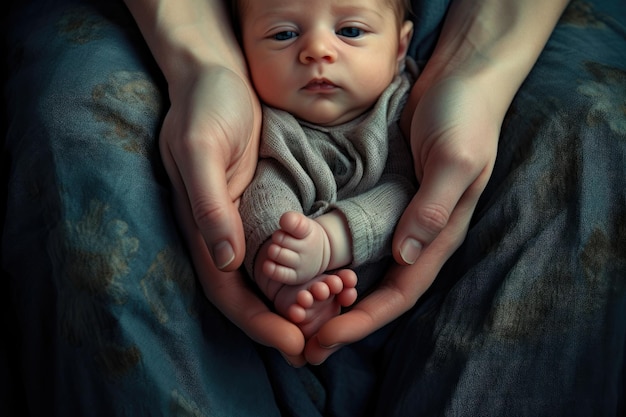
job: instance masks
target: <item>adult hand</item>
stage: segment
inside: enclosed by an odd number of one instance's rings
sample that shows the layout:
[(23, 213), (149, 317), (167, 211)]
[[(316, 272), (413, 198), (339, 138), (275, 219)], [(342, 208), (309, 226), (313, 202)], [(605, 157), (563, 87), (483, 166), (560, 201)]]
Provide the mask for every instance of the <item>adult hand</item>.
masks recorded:
[(219, 269), (233, 271), (241, 265), (245, 250), (242, 222), (237, 207), (238, 200), (253, 176), (257, 158), (260, 123), (260, 111), (259, 104), (248, 81), (228, 69), (220, 67), (210, 67), (200, 69), (184, 79), (184, 84), (169, 85), (171, 106), (164, 120), (160, 141), (162, 157), (179, 199), (187, 200), (196, 225), (203, 237), (214, 261)]
[(262, 344), (277, 348), (295, 367), (303, 364), (304, 337), (296, 326), (270, 311), (257, 295), (253, 293), (241, 273), (236, 270), (242, 261), (245, 249), (242, 222), (237, 208), (239, 198), (250, 181), (256, 165), (260, 124), (260, 107), (248, 81), (228, 69), (207, 67), (184, 79), (184, 84), (169, 85), (171, 106), (163, 123), (160, 142), (162, 158), (172, 183), (177, 214), (187, 240), (198, 276), (208, 299), (251, 338)]
[(416, 174), (421, 186), (397, 226), (393, 242), (394, 256), (399, 264), (392, 267), (379, 288), (357, 304), (348, 312), (331, 320), (306, 344), (305, 356), (310, 363), (319, 364), (342, 346), (361, 339), (398, 317), (412, 307), (432, 283), (443, 265), (464, 239), (472, 214), (492, 172), (497, 150), (497, 144), (502, 119), (497, 112), (493, 112), (483, 84), (471, 78), (453, 76), (437, 79), (428, 77), (420, 78), (416, 84), (406, 110), (410, 121), (410, 134)]
[(490, 178), (495, 161), (502, 118), (491, 106), (489, 94), (485, 94), (485, 86), (473, 80), (453, 75), (426, 87), (427, 79), (416, 85), (413, 98), (417, 98), (417, 104), (410, 125), (410, 135), (416, 174), (420, 187), (398, 223), (393, 241), (393, 255), (399, 264), (406, 265), (415, 264), (423, 249), (430, 245), (445, 229), (450, 252), (460, 245), (465, 236), (470, 220), (480, 196)]

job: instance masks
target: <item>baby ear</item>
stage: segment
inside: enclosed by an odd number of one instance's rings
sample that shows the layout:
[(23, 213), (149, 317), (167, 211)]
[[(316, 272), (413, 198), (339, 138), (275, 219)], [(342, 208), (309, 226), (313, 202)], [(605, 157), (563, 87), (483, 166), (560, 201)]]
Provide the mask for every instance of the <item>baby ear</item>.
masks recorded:
[(397, 60), (400, 61), (404, 59), (408, 50), (412, 35), (413, 31), (413, 21), (407, 20), (403, 22), (400, 30), (398, 47)]

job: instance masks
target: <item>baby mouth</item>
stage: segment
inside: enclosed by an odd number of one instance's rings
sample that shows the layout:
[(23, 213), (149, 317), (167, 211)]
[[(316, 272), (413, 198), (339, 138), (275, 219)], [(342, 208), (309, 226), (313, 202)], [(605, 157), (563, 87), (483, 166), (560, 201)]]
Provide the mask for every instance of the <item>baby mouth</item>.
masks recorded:
[(313, 79), (303, 88), (310, 91), (324, 91), (331, 90), (337, 88), (335, 84), (328, 80), (324, 79)]

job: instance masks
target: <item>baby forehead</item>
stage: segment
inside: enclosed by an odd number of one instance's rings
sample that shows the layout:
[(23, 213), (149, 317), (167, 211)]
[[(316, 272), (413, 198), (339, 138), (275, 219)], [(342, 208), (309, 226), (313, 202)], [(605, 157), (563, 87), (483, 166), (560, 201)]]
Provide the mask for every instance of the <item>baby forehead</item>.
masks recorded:
[(404, 9), (405, 0), (317, 0), (313, 1), (309, 0), (234, 0), (233, 3), (238, 15), (253, 13), (255, 16), (260, 15), (276, 15), (280, 14), (287, 15), (305, 12), (305, 16), (312, 16), (316, 10), (329, 10), (336, 14), (375, 14), (379, 17), (384, 17), (384, 11), (393, 10), (398, 12)]

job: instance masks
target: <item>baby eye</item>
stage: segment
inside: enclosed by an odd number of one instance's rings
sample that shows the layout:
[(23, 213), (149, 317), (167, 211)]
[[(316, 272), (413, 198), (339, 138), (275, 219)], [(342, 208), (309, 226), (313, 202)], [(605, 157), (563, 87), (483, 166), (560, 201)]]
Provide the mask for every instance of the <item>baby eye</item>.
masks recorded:
[(339, 29), (336, 33), (341, 36), (352, 38), (355, 38), (363, 35), (364, 31), (361, 29), (354, 27), (346, 27)]
[(297, 32), (291, 31), (283, 31), (275, 34), (273, 37), (275, 40), (282, 41), (289, 40), (298, 36)]

